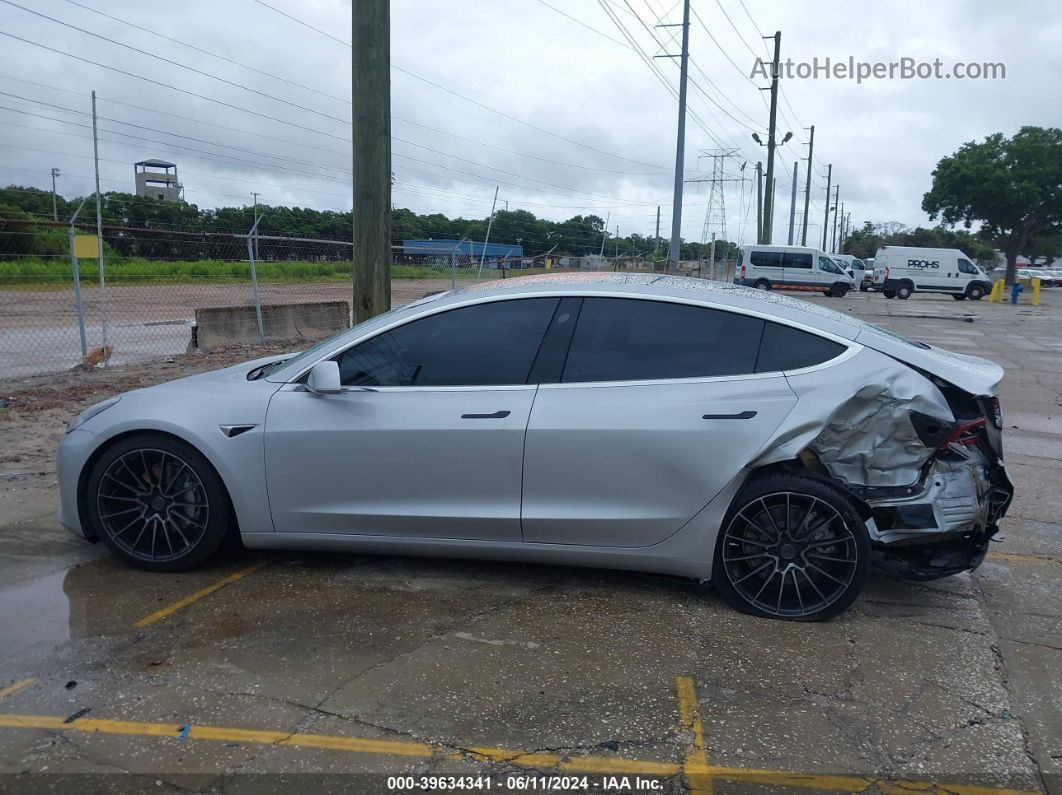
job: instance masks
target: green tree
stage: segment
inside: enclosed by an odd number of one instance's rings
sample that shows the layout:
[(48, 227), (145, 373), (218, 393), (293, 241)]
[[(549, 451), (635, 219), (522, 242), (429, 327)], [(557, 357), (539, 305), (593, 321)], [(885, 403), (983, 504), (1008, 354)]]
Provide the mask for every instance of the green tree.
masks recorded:
[(1062, 129), (1026, 126), (1009, 140), (999, 133), (989, 136), (982, 142), (967, 142), (954, 154), (940, 160), (934, 172), (931, 190), (924, 195), (922, 207), (933, 219), (940, 217), (945, 224), (954, 225), (961, 222), (967, 229), (978, 221), (982, 235), (1003, 250), (1007, 262), (1006, 283), (1013, 283), (1018, 256), (1028, 249), (1030, 241), (1053, 234), (1062, 228)]

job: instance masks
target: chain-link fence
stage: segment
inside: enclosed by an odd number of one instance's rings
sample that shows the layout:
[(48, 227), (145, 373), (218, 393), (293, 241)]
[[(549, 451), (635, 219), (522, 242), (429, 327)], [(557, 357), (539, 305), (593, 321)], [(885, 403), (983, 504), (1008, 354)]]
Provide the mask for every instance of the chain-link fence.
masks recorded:
[[(233, 346), (291, 343), (293, 349), (348, 327), (351, 321), (352, 273), (350, 241), (258, 234), (256, 230), (204, 231), (163, 227), (103, 226), (103, 270), (96, 256), (95, 225), (35, 220), (0, 220), (0, 372), (11, 378), (102, 364), (111, 366)], [(429, 241), (413, 251), (405, 246), (393, 246), (391, 295), (393, 307), (473, 282), (533, 274), (595, 271), (653, 272), (661, 266), (641, 257), (495, 256), (464, 241)], [(733, 264), (682, 263), (681, 273), (707, 278), (732, 279)]]

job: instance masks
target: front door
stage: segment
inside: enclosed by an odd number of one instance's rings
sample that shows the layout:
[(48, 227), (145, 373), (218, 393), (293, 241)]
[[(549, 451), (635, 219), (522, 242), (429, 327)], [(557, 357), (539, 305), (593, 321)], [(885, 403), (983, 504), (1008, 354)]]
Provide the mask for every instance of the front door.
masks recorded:
[(413, 537), (519, 541), (521, 477), (524, 435), (537, 388), (526, 381), (558, 298), (532, 298), (481, 303), (424, 316), (360, 342), (336, 356), (345, 390), (339, 395), (314, 395), (301, 384), (287, 384), (272, 397), (266, 420), (266, 477), (275, 530), (280, 532), (334, 533)]

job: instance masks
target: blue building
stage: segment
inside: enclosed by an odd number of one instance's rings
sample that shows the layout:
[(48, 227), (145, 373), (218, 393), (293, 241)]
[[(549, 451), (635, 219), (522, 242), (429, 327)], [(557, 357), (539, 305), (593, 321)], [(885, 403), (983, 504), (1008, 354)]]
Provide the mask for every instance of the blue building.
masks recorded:
[(523, 256), (523, 245), (506, 243), (489, 243), (485, 245), (481, 242), (465, 240), (431, 239), (427, 240), (403, 240), (402, 255), (409, 257), (438, 258), (448, 258), (454, 253), (460, 258), (471, 258), (478, 261), (482, 256), (489, 262), (520, 260)]

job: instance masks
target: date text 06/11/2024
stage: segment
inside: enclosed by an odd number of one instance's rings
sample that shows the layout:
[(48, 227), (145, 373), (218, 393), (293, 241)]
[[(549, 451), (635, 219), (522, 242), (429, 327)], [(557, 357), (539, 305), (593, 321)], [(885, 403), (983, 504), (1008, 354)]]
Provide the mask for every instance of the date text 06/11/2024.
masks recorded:
[(631, 792), (655, 792), (663, 789), (663, 780), (650, 777), (619, 775), (608, 775), (599, 777), (550, 775), (512, 774), (503, 777), (479, 776), (388, 776), (387, 789), (391, 791), (454, 791), (545, 792), (585, 791), (626, 793)]

